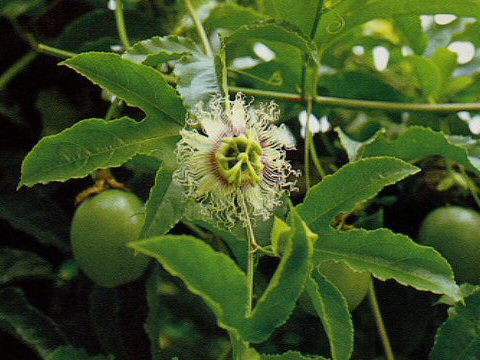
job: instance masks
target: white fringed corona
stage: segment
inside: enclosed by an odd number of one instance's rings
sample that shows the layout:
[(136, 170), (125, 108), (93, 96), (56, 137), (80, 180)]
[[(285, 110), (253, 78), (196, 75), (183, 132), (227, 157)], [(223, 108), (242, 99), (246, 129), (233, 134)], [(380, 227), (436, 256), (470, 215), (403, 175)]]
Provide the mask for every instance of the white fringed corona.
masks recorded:
[[(237, 94), (235, 100), (226, 105), (224, 99), (217, 97), (208, 103), (206, 107), (202, 103), (196, 106), (189, 116), (186, 128), (181, 131), (182, 138), (177, 146), (177, 158), (179, 167), (174, 176), (177, 181), (185, 187), (187, 195), (200, 203), (203, 214), (229, 227), (239, 220), (245, 224), (249, 216), (260, 216), (266, 219), (270, 217), (275, 207), (280, 204), (282, 195), (295, 189), (295, 181), (290, 181), (290, 177), (299, 175), (286, 160), (286, 150), (294, 149), (294, 140), (287, 128), (283, 125), (277, 126), (272, 123), (279, 121), (279, 111), (276, 103), (262, 104), (258, 107), (251, 106), (242, 94)], [(248, 209), (246, 215), (244, 209)]]

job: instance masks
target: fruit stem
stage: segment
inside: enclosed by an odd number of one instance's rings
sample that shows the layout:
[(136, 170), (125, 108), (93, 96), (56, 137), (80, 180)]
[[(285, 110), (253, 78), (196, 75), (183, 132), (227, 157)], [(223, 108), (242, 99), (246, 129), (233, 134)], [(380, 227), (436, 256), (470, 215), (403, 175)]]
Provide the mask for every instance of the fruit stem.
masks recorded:
[(383, 320), (382, 316), (376, 295), (373, 279), (370, 282), (368, 294), (370, 304), (375, 320), (377, 327), (378, 332), (382, 342), (385, 354), (387, 360), (395, 360), (395, 358), (385, 326)]

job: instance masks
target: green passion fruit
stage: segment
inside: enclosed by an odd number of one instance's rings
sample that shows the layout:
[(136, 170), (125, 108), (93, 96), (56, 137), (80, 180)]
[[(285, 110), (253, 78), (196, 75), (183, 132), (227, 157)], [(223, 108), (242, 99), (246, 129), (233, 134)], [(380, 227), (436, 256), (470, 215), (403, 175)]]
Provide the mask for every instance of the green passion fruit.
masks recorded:
[(83, 272), (97, 284), (106, 287), (115, 287), (133, 281), (141, 276), (149, 263), (149, 258), (140, 254), (136, 255), (133, 250), (127, 247), (127, 243), (137, 240), (144, 223), (143, 202), (134, 194), (120, 190), (107, 190), (82, 202), (77, 209), (73, 218), (71, 229), (71, 240), (73, 254)]
[[(356, 272), (347, 265), (342, 262), (326, 261), (320, 264), (318, 268), (321, 273), (334, 285), (336, 286), (345, 298), (347, 302), (349, 310), (351, 311), (355, 310), (364, 299), (368, 292), (371, 279), (370, 273), (364, 272)], [(312, 303), (306, 292), (304, 292), (300, 299), (300, 304), (304, 310), (308, 313), (315, 315), (316, 313)]]
[(472, 209), (456, 206), (449, 206), (435, 209), (427, 215), (422, 224), (419, 233), (419, 242), (425, 245), (431, 246), (438, 250), (450, 263), (456, 275), (456, 279), (460, 282), (467, 282), (475, 284), (480, 284), (480, 214)]
[(334, 285), (338, 288), (346, 299), (348, 304), (349, 310), (352, 311), (357, 308), (360, 303), (364, 300), (368, 292), (371, 279), (370, 273), (364, 272), (357, 272), (342, 262), (327, 261), (321, 263), (318, 268), (321, 273)]

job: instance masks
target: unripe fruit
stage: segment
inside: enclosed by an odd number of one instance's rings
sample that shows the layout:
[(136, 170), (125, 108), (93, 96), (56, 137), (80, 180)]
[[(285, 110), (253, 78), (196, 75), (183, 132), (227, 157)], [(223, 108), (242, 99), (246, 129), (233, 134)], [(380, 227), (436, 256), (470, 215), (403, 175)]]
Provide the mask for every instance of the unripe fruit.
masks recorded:
[(73, 253), (81, 268), (85, 274), (98, 284), (105, 287), (115, 287), (132, 281), (141, 276), (148, 264), (149, 258), (143, 255), (135, 255), (133, 250), (127, 247), (127, 243), (137, 240), (144, 223), (143, 202), (134, 194), (119, 190), (107, 190), (83, 202), (76, 211), (71, 225), (71, 239)]
[(452, 206), (434, 209), (424, 220), (421, 226), (419, 234), (419, 242), (423, 244), (431, 246), (438, 250), (450, 263), (459, 282), (467, 282), (476, 284), (480, 284), (480, 214), (474, 210), (457, 206)]
[(341, 262), (327, 261), (321, 263), (318, 268), (321, 273), (334, 285), (338, 288), (346, 299), (348, 304), (349, 310), (352, 311), (360, 304), (367, 295), (371, 278), (370, 273), (364, 272), (356, 272), (347, 265)]
[[(371, 279), (370, 273), (364, 272), (356, 272), (347, 265), (341, 262), (325, 261), (320, 264), (318, 268), (321, 273), (336, 287), (337, 287), (347, 301), (349, 311), (354, 311), (364, 299), (368, 292)], [(305, 311), (313, 315), (317, 314), (306, 291), (304, 292), (300, 299), (300, 304)]]

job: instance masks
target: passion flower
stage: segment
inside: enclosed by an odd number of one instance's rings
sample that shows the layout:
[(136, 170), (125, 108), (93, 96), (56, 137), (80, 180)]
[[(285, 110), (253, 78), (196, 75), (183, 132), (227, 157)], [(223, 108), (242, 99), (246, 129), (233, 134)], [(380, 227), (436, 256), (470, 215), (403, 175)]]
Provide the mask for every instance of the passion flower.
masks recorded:
[(193, 198), (200, 203), (203, 214), (218, 220), (228, 227), (238, 220), (245, 224), (250, 216), (260, 216), (266, 219), (270, 217), (275, 206), (280, 204), (282, 195), (295, 189), (295, 181), (289, 180), (290, 176), (299, 176), (298, 172), (294, 170), (286, 159), (286, 150), (294, 149), (294, 138), (283, 124), (279, 126), (273, 124), (279, 120), (279, 111), (276, 103), (261, 104), (257, 108), (247, 103), (243, 94), (238, 94), (233, 102), (216, 97), (206, 105), (199, 103), (188, 116), (186, 128), (181, 131), (182, 138), (177, 147), (177, 158), (179, 167), (175, 174), (175, 179), (186, 188), (187, 197)]

